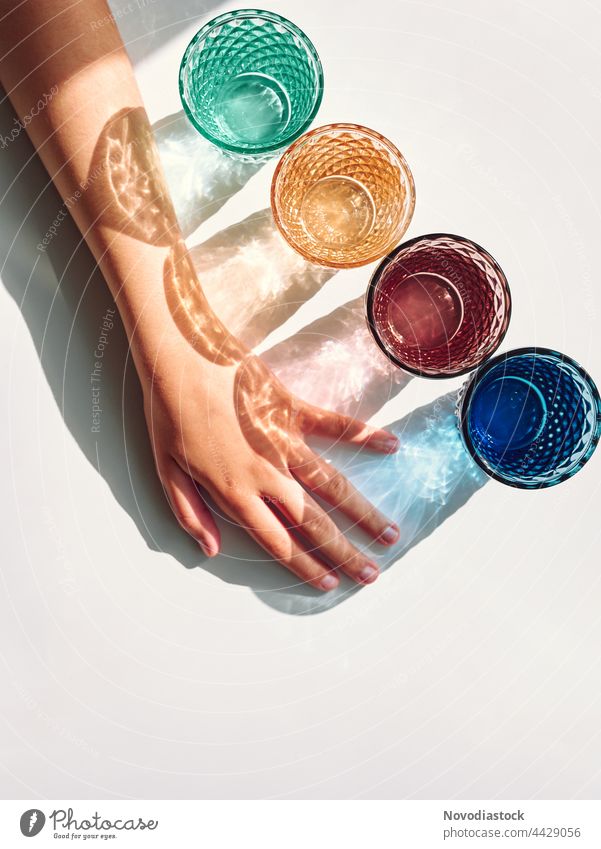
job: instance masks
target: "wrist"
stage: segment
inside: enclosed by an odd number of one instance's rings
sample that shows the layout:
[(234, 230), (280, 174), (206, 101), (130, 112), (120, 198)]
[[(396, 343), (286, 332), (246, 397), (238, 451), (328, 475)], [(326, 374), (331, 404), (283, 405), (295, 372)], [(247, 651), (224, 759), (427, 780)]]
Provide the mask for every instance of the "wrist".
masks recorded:
[(179, 240), (169, 247), (141, 244), (119, 233), (111, 242), (110, 247), (101, 254), (100, 265), (114, 297), (123, 322), (134, 361), (143, 386), (155, 384), (168, 374), (172, 382), (174, 369), (181, 363), (192, 363), (196, 373), (213, 368), (236, 365), (250, 353), (227, 329), (211, 308), (204, 294), (184, 243)]
[(221, 325), (218, 318), (212, 313), (203, 313), (203, 326), (195, 328), (194, 332), (189, 332), (169, 311), (163, 320), (139, 321), (129, 339), (131, 353), (144, 391), (165, 388), (177, 388), (191, 373), (199, 392), (204, 387), (212, 387), (226, 379), (227, 372), (234, 372), (240, 363), (249, 355), (249, 351)]

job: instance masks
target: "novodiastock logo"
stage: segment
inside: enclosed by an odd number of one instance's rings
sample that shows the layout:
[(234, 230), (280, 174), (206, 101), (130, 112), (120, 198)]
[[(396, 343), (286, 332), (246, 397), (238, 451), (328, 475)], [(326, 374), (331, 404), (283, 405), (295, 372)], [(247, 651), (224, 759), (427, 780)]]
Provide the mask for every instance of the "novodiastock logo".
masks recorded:
[(20, 819), (20, 828), (23, 835), (27, 837), (33, 837), (40, 833), (44, 826), (46, 818), (42, 811), (38, 809), (31, 809), (24, 812)]

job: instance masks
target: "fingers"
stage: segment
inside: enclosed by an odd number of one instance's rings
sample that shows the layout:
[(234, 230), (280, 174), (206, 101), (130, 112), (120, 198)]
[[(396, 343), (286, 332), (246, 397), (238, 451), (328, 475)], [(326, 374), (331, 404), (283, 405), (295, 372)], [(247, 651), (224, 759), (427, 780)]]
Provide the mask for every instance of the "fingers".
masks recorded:
[[(268, 554), (292, 572), (303, 582), (323, 591), (331, 591), (339, 585), (339, 577), (314, 554), (307, 552), (293, 536), (280, 520), (260, 498), (256, 498), (245, 512), (243, 525), (247, 531), (265, 550)], [(242, 524), (241, 518), (236, 519)]]
[(302, 461), (291, 467), (291, 472), (309, 490), (340, 511), (382, 545), (391, 545), (397, 542), (399, 535), (399, 528), (380, 511), (352, 485), (350, 481), (335, 468), (308, 449), (302, 456)]
[(169, 458), (159, 470), (161, 479), (168, 499), (172, 509), (180, 525), (196, 540), (206, 556), (213, 557), (220, 551), (220, 534), (214, 519), (210, 511), (199, 492), (193, 479), (181, 469), (175, 461)]
[(367, 447), (383, 453), (393, 453), (398, 450), (399, 442), (395, 435), (385, 430), (374, 428), (364, 422), (342, 414), (307, 405), (303, 410), (301, 421), (301, 429), (306, 435), (311, 434)]
[(301, 490), (300, 507), (298, 498), (293, 501), (282, 494), (274, 503), (292, 525), (292, 530), (309, 542), (310, 549), (327, 558), (334, 567), (341, 570), (356, 582), (365, 584), (374, 582), (379, 574), (379, 567), (364, 554), (353, 546), (323, 509), (305, 492)]

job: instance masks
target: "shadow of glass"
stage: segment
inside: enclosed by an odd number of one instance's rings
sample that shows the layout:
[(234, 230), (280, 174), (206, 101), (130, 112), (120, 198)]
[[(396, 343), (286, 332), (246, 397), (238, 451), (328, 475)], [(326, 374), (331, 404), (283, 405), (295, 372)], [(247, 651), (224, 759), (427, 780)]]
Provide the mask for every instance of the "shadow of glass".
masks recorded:
[(206, 220), (213, 215), (257, 173), (264, 163), (260, 161), (247, 161), (227, 155), (200, 135), (181, 111), (167, 116), (154, 124), (152, 130), (160, 155), (163, 168), (182, 233), (186, 237), (190, 235)]
[(118, 112), (107, 121), (95, 145), (86, 180), (71, 199), (73, 205), (85, 193), (90, 192), (89, 199), (94, 201), (98, 217), (115, 232), (126, 234), (135, 239), (158, 246), (170, 246), (178, 237), (178, 223), (167, 186), (160, 167), (159, 153), (143, 108), (126, 108)]
[(334, 275), (335, 270), (311, 264), (289, 247), (275, 226), (270, 210), (264, 209), (222, 231), (189, 252), (211, 307), (231, 332), (251, 348), (257, 345), (292, 315)]
[[(249, 347), (253, 347), (284, 322), (334, 274), (334, 270), (310, 264), (290, 248), (278, 232), (269, 209), (264, 209), (225, 229), (190, 250), (194, 267), (202, 282), (203, 292), (211, 308), (229, 330)], [(177, 112), (154, 124), (152, 129), (181, 231), (186, 238), (237, 193), (262, 166), (264, 161), (246, 161), (229, 156), (203, 138), (192, 126), (183, 112)]]
[[(409, 383), (411, 376), (394, 366), (381, 352), (374, 342), (366, 323), (363, 297), (358, 297), (311, 323), (297, 333), (263, 353), (262, 358), (288, 389), (301, 398), (319, 406), (361, 419), (366, 421)], [(316, 375), (320, 375), (324, 378), (316, 381)]]
[[(188, 569), (205, 563), (210, 571), (225, 581), (259, 588), (270, 585), (271, 575), (282, 570), (254, 546), (244, 531), (230, 523), (225, 529), (227, 557), (208, 562), (198, 547), (181, 529), (171, 514), (155, 471), (144, 414), (140, 387), (129, 355), (127, 340), (117, 313), (112, 314), (109, 341), (105, 347), (101, 376), (101, 422), (95, 432), (92, 411), (91, 378), (95, 360), (94, 353), (107, 309), (114, 309), (113, 301), (87, 247), (24, 132), (3, 151), (5, 167), (0, 174), (0, 255), (2, 282), (21, 311), (59, 411), (88, 461), (104, 478), (117, 502), (131, 517), (148, 548), (168, 553)], [(145, 146), (133, 142), (136, 115), (127, 114), (112, 122), (97, 147), (90, 173), (102, 207), (124, 187), (133, 187), (140, 203), (133, 197), (111, 211), (113, 226), (138, 239), (163, 244), (172, 241), (172, 218), (159, 215), (154, 202), (161, 189), (147, 184), (146, 174), (151, 165)], [(17, 117), (6, 99), (0, 106), (0, 132), (7, 136)], [(37, 247), (61, 210), (61, 220), (44, 251)], [(132, 159), (140, 153), (142, 166), (132, 171), (125, 166)], [(177, 242), (169, 253), (175, 270), (181, 244)]]
[[(295, 585), (295, 579), (252, 544), (243, 530), (230, 524), (224, 535), (227, 554), (208, 562), (193, 541), (183, 533), (171, 515), (155, 472), (143, 413), (141, 393), (129, 356), (126, 337), (116, 316), (103, 361), (101, 393), (103, 413), (98, 432), (93, 431), (90, 379), (95, 347), (106, 311), (114, 306), (102, 278), (74, 223), (66, 216), (44, 253), (35, 249), (63, 204), (24, 133), (3, 151), (5, 165), (0, 178), (0, 244), (3, 282), (22, 312), (59, 410), (89, 462), (103, 475), (118, 503), (131, 517), (149, 548), (169, 553), (187, 568), (201, 565), (222, 580), (252, 588), (259, 598), (279, 610), (297, 614), (317, 613), (339, 603), (354, 590), (345, 585), (334, 595), (322, 596)], [(437, 409), (423, 408), (395, 425), (405, 447), (396, 456), (363, 455), (350, 458), (350, 451), (338, 448), (329, 455), (363, 492), (402, 524), (403, 545), (385, 553), (386, 565), (434, 529), (481, 485), (458, 446), (456, 429), (443, 424), (444, 398)], [(407, 381), (400, 371), (392, 370), (372, 344), (365, 327), (361, 302), (359, 298), (308, 326), (303, 332), (266, 352), (266, 359), (280, 377), (308, 401), (369, 416)], [(132, 236), (162, 242), (172, 225), (153, 213), (153, 192), (147, 193), (148, 207), (122, 207), (114, 226), (132, 229)], [(286, 297), (283, 308), (293, 310), (328, 277), (312, 278), (303, 261), (292, 284), (300, 298)], [(98, 171), (98, 181), (110, 175), (107, 191), (121, 184), (123, 158), (110, 151), (122, 136), (110, 133), (100, 159), (111, 162), (111, 169)], [(0, 107), (0, 130), (8, 134), (16, 116), (6, 101)], [(250, 323), (245, 326), (260, 336), (265, 330)], [(282, 284), (271, 270), (273, 286)], [(264, 311), (269, 313), (274, 301), (269, 299)], [(235, 246), (231, 233), (224, 243)], [(145, 186), (143, 167), (138, 184)], [(330, 276), (328, 270), (316, 269), (317, 273)], [(317, 374), (328, 376), (317, 382)]]
[[(114, 310), (113, 300), (89, 250), (26, 136), (23, 132), (3, 150), (3, 168), (0, 174), (0, 257), (3, 284), (19, 308), (26, 323), (52, 394), (65, 422), (86, 457), (107, 482), (117, 502), (130, 515), (149, 548), (168, 553), (188, 569), (198, 566), (206, 559), (196, 544), (183, 533), (169, 510), (155, 468), (144, 416), (141, 389), (129, 355), (127, 340), (117, 313), (112, 314), (99, 382), (102, 416), (96, 431), (92, 415), (91, 375), (96, 358), (94, 353), (108, 308)], [(128, 112), (111, 120), (97, 145), (87, 181), (96, 191), (98, 206), (105, 207), (117, 197), (120, 203), (110, 206), (111, 226), (138, 239), (165, 246), (173, 242), (173, 217), (162, 214), (163, 206), (157, 202), (163, 187), (149, 184), (147, 176), (152, 169), (152, 145), (136, 112)], [(7, 99), (0, 103), (0, 132), (7, 137), (17, 118)], [(45, 250), (37, 248), (60, 212), (61, 217)], [(171, 251), (177, 253), (178, 241)]]
[[(385, 571), (411, 549), (428, 536), (467, 502), (488, 480), (483, 471), (473, 462), (464, 448), (456, 423), (455, 410), (458, 395), (454, 392), (440, 397), (436, 401), (414, 411), (388, 427), (399, 437), (401, 448), (395, 455), (378, 455), (363, 453), (348, 457), (348, 449), (337, 448), (324, 454), (381, 510), (398, 523), (401, 531), (400, 541), (394, 546), (386, 549), (371, 547), (370, 554)], [(344, 578), (337, 589), (323, 595), (303, 584), (293, 588), (284, 576), (279, 585), (255, 592), (262, 601), (282, 612), (295, 615), (310, 615), (324, 612), (338, 605), (361, 589)], [(360, 546), (359, 534), (351, 529), (347, 534)]]
[(212, 312), (204, 291), (200, 285), (184, 242), (180, 241), (173, 246), (165, 260), (163, 270), (163, 282), (166, 301), (174, 321), (180, 332), (197, 353), (212, 363), (225, 366), (236, 364), (240, 361), (240, 346), (225, 326)]
[[(256, 549), (244, 531), (231, 524), (225, 528), (227, 557), (211, 564), (173, 518), (155, 471), (144, 415), (140, 386), (128, 353), (127, 340), (117, 313), (112, 314), (109, 340), (103, 355), (100, 389), (102, 416), (99, 426), (93, 431), (91, 380), (95, 359), (94, 353), (107, 310), (115, 307), (99, 270), (24, 132), (3, 151), (4, 165), (0, 177), (0, 258), (3, 284), (21, 311), (59, 411), (86, 458), (106, 480), (115, 499), (131, 517), (149, 548), (168, 553), (188, 569), (206, 563), (211, 571), (225, 581), (259, 588), (281, 569)], [(134, 143), (137, 115), (126, 114), (111, 122), (98, 144), (90, 174), (103, 207), (125, 187), (134, 188), (133, 195), (111, 211), (113, 227), (129, 233), (132, 237), (161, 244), (172, 241), (172, 218), (159, 215), (154, 202), (161, 188), (149, 185), (145, 177), (152, 164), (145, 144)], [(6, 99), (0, 106), (0, 132), (7, 136), (17, 117)], [(62, 218), (44, 251), (37, 248), (60, 211)], [(169, 253), (175, 270), (181, 244), (177, 242)], [(126, 167), (140, 154), (139, 169)]]

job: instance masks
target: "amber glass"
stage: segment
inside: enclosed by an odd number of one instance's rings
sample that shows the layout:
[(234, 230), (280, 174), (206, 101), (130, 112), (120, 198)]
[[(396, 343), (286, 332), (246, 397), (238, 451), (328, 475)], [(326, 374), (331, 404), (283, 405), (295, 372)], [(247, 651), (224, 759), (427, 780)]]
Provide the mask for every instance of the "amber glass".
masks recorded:
[(288, 243), (308, 260), (318, 264), (339, 268), (361, 266), (382, 257), (401, 239), (411, 220), (415, 202), (415, 190), (411, 172), (403, 156), (391, 142), (373, 130), (355, 124), (330, 124), (304, 134), (285, 152), (278, 165), (272, 182), (271, 201), (275, 222)]

